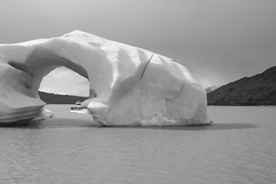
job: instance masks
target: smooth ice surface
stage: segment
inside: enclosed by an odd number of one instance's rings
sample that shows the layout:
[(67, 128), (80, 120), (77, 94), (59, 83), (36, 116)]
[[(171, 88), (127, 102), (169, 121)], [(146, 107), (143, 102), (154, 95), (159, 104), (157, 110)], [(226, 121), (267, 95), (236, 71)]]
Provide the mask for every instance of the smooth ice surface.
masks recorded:
[(10, 123), (34, 118), (41, 119), (52, 116), (50, 112), (43, 110), (45, 103), (40, 100), (37, 92), (43, 77), (53, 70), (57, 67), (64, 66), (76, 72), (89, 80), (90, 86), (90, 98), (81, 104), (88, 108), (95, 121), (107, 126), (125, 125), (136, 126), (155, 126), (178, 125), (207, 124), (211, 122), (208, 116), (206, 108), (207, 104), (206, 93), (203, 87), (195, 81), (188, 70), (183, 66), (166, 57), (143, 49), (112, 41), (87, 33), (79, 31), (74, 31), (59, 37), (36, 40), (15, 44), (0, 44), (0, 123)]

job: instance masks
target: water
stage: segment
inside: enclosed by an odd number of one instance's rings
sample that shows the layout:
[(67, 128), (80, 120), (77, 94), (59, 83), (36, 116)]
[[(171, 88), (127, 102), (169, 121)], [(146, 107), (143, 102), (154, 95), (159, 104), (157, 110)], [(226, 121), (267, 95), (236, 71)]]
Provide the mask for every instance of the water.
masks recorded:
[(258, 183), (276, 183), (276, 107), (207, 107), (214, 121), (213, 126), (170, 128), (98, 128), (96, 123), (91, 123), (89, 115), (68, 114), (69, 106), (59, 105), (52, 105), (47, 107), (56, 113), (56, 118), (28, 126), (10, 128), (0, 127), (0, 183), (64, 183), (69, 184), (82, 183), (111, 184), (138, 183), (156, 183), (160, 184), (165, 183), (171, 184), (188, 183), (196, 184), (215, 183)]

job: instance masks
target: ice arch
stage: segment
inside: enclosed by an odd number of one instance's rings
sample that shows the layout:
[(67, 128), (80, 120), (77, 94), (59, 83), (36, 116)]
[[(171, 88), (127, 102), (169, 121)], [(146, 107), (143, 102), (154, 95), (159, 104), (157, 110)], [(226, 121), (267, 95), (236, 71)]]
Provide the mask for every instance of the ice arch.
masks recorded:
[(119, 125), (156, 125), (160, 126), (173, 125), (207, 124), (211, 122), (208, 116), (206, 108), (207, 104), (206, 97), (206, 93), (202, 86), (197, 83), (186, 68), (168, 58), (149, 51), (120, 43), (104, 39), (94, 35), (79, 31), (74, 31), (61, 37), (48, 39), (43, 39), (15, 44), (0, 44), (0, 123), (12, 123), (37, 118), (42, 118), (46, 116), (51, 116), (51, 113), (43, 109), (45, 103), (39, 99), (37, 92), (43, 77), (58, 66), (64, 66), (76, 72), (89, 80), (90, 86), (90, 98), (84, 102), (83, 106), (87, 107), (94, 119), (104, 125), (110, 126)]

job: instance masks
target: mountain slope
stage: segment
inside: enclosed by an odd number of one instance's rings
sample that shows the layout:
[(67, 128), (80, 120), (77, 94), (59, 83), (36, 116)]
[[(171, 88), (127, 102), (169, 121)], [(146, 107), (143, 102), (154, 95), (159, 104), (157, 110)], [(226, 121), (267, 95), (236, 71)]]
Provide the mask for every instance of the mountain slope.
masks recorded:
[(251, 77), (246, 77), (223, 86), (207, 94), (208, 105), (276, 105), (276, 66), (275, 66), (268, 69), (262, 73), (255, 75)]
[(89, 97), (81, 97), (77, 96), (65, 95), (56, 94), (48, 93), (40, 91), (38, 93), (40, 97), (40, 99), (47, 103), (48, 104), (74, 104), (78, 101), (82, 101), (81, 102), (87, 99)]

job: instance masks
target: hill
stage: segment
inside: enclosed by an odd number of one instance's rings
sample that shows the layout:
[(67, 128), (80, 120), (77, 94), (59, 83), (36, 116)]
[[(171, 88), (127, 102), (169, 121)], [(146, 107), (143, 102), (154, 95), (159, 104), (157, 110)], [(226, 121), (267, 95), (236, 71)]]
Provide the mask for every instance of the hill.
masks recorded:
[(73, 96), (69, 95), (64, 95), (48, 93), (40, 91), (38, 93), (40, 97), (40, 99), (47, 103), (48, 104), (74, 104), (78, 101), (82, 101), (81, 102), (87, 99), (88, 97)]
[(268, 69), (262, 73), (255, 75), (251, 77), (245, 77), (239, 80), (232, 82), (217, 89), (207, 94), (208, 104), (209, 105), (266, 105), (276, 105), (276, 66), (275, 66)]

